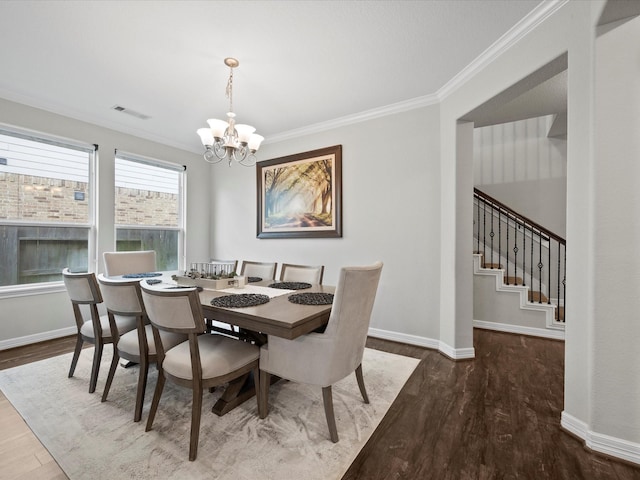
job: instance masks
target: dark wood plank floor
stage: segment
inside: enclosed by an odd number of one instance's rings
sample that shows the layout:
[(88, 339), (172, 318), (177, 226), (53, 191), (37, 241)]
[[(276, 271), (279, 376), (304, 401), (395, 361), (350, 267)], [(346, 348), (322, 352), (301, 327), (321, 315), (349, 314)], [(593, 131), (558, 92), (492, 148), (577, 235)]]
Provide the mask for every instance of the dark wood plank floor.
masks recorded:
[(598, 455), (584, 449), (583, 442), (560, 429), (560, 417), (563, 406), (564, 358), (564, 342), (476, 329), (474, 333), (475, 360), (454, 362), (434, 351), (369, 338), (367, 346), (423, 359), (379, 426), (341, 480), (364, 479), (370, 480), (411, 479), (461, 480), (465, 479), (640, 480), (640, 467)]
[[(563, 402), (564, 342), (479, 330), (474, 330), (475, 360), (454, 362), (435, 351), (371, 338), (366, 343), (369, 347), (423, 359), (379, 426), (344, 476), (343, 480), (361, 479), (454, 480), (474, 479), (625, 480), (640, 480), (640, 467), (592, 453), (583, 447), (583, 443), (559, 428)], [(72, 351), (75, 339), (71, 337), (0, 352), (0, 370)]]

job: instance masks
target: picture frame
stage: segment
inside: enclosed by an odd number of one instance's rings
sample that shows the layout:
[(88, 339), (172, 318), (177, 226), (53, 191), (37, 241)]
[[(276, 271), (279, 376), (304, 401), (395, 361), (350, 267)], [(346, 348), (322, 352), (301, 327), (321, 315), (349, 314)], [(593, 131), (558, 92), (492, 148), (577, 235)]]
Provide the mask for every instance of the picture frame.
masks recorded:
[(257, 237), (262, 239), (273, 238), (327, 238), (342, 237), (342, 144), (264, 161), (256, 163), (257, 181)]

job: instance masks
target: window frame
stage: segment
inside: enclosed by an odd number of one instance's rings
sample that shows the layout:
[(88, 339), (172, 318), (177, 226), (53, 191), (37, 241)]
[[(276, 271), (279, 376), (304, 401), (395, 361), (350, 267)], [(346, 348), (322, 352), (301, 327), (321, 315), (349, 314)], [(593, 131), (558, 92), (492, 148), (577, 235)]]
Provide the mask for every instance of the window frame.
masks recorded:
[[(92, 144), (60, 136), (53, 135), (41, 132), (0, 123), (0, 134), (74, 150), (84, 151), (89, 154), (87, 178), (88, 192), (88, 223), (68, 222), (50, 222), (0, 219), (0, 226), (22, 226), (68, 228), (84, 228), (88, 229), (87, 242), (87, 266), (89, 272), (95, 272), (97, 263), (97, 229), (96, 225), (97, 213), (97, 175), (99, 156), (99, 148), (97, 144)], [(36, 294), (47, 294), (65, 291), (64, 281), (57, 281), (0, 286), (0, 299), (7, 298), (29, 296)]]
[(171, 170), (179, 173), (178, 190), (178, 225), (174, 227), (168, 226), (141, 225), (131, 224), (117, 224), (114, 217), (114, 240), (113, 251), (117, 251), (117, 229), (142, 230), (169, 230), (178, 232), (178, 244), (177, 248), (178, 270), (184, 270), (186, 262), (186, 216), (187, 210), (186, 206), (187, 200), (187, 167), (184, 165), (137, 154), (122, 150), (116, 149), (114, 153), (114, 212), (115, 210), (115, 190), (117, 186), (115, 171), (115, 166), (118, 159)]

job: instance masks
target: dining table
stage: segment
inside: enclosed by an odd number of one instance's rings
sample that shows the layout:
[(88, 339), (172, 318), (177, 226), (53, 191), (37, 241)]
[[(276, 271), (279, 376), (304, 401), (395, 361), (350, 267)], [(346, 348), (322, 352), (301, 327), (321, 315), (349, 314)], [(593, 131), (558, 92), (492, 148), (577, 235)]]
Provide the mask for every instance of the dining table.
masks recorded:
[[(259, 280), (246, 284), (238, 289), (231, 280), (224, 288), (217, 290), (201, 286), (207, 283), (194, 279), (192, 286), (187, 278), (175, 272), (159, 272), (154, 277), (148, 273), (140, 274), (140, 282), (148, 282), (156, 288), (174, 289), (195, 286), (200, 287), (199, 297), (205, 319), (232, 325), (239, 328), (238, 341), (248, 341), (260, 345), (268, 342), (268, 336), (273, 335), (288, 339), (293, 339), (317, 330), (326, 325), (329, 319), (332, 304), (298, 304), (288, 300), (292, 295), (301, 293), (334, 294), (335, 286), (312, 284), (306, 288), (294, 290), (270, 287), (281, 282), (273, 280)], [(256, 394), (251, 372), (230, 382), (211, 410), (218, 415), (223, 415)], [(270, 298), (266, 303), (245, 307), (226, 307), (213, 305), (212, 301), (217, 298), (241, 294), (251, 294), (266, 295)], [(130, 281), (132, 276), (108, 277)], [(272, 376), (272, 382), (278, 381), (278, 377)]]

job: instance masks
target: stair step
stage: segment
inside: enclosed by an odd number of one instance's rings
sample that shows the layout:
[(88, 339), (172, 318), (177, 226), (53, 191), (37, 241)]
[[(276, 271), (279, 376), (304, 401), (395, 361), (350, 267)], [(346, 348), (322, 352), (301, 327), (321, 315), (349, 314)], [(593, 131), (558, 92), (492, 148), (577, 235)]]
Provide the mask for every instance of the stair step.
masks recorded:
[(523, 279), (520, 277), (509, 276), (505, 276), (504, 279), (504, 283), (508, 285), (523, 285)]
[(539, 302), (540, 303), (547, 303), (548, 299), (545, 295), (538, 291), (529, 291), (529, 301), (533, 303)]
[(483, 268), (488, 269), (500, 269), (503, 267), (498, 263), (485, 263), (484, 265), (483, 263)]

